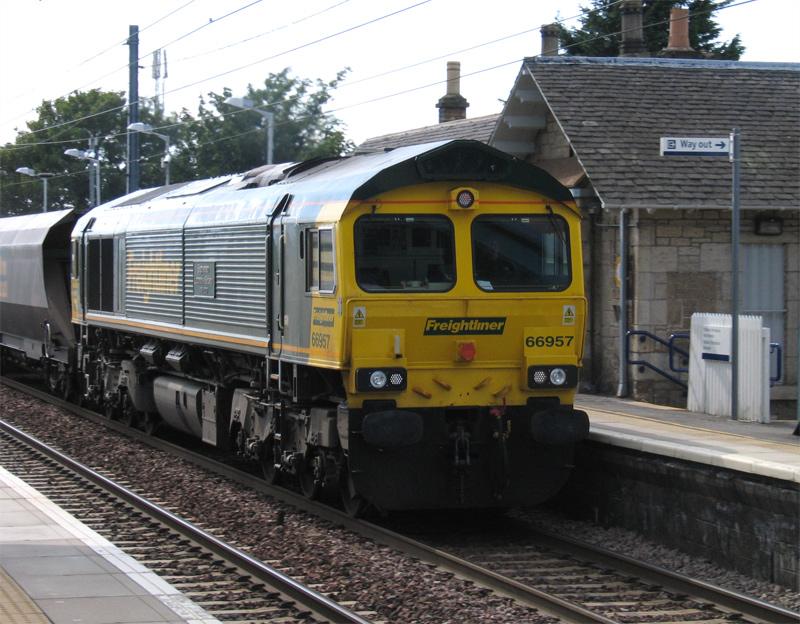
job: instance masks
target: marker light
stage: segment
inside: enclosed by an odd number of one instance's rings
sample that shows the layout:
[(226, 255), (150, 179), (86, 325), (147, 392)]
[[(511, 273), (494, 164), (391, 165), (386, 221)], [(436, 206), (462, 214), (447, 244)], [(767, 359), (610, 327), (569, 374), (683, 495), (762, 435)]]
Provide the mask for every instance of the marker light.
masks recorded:
[(543, 384), (547, 380), (547, 376), (544, 370), (536, 370), (533, 374), (533, 380), (535, 384), (539, 385)]
[(372, 373), (369, 378), (370, 384), (373, 388), (377, 389), (381, 389), (386, 385), (387, 381), (387, 376), (383, 371), (377, 370)]
[(474, 195), (471, 191), (464, 189), (459, 192), (456, 199), (458, 205), (462, 208), (466, 209), (471, 207), (474, 203), (475, 199)]
[(479, 200), (479, 194), (477, 189), (466, 187), (456, 187), (450, 191), (450, 199), (449, 208), (453, 210), (467, 210), (475, 207)]

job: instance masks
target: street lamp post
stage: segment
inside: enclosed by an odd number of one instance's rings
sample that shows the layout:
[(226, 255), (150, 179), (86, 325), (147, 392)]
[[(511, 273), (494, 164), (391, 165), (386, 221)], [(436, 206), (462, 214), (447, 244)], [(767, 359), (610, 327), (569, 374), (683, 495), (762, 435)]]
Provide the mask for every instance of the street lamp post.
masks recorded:
[[(94, 155), (94, 153), (74, 148), (64, 150), (64, 155), (91, 162), (90, 175), (90, 203), (93, 196), (95, 206), (99, 206), (101, 202), (101, 178), (100, 159)], [(94, 193), (92, 193), (92, 185), (94, 188)], [(92, 168), (94, 174), (92, 176)]]
[(171, 158), (170, 151), (170, 137), (167, 135), (155, 132), (150, 124), (139, 122), (128, 124), (127, 129), (130, 131), (153, 135), (161, 139), (165, 144), (164, 156), (162, 160), (162, 164), (165, 171), (165, 184), (170, 185), (170, 162)]
[(37, 172), (33, 169), (29, 167), (20, 167), (16, 169), (17, 173), (42, 180), (43, 186), (43, 195), (42, 212), (47, 212), (48, 190), (48, 179), (54, 175), (53, 173)]
[[(97, 163), (92, 163), (92, 167), (94, 172), (91, 178), (95, 180), (94, 184), (90, 182), (89, 188), (90, 192), (89, 201), (90, 205), (99, 205), (99, 198), (95, 198), (95, 187), (98, 183), (96, 182), (99, 172), (95, 170), (99, 168), (99, 162)], [(89, 150), (87, 154), (97, 157), (98, 155), (98, 137), (92, 134), (89, 130), (84, 128), (83, 130), (89, 135)]]
[(224, 100), (224, 103), (235, 107), (247, 110), (252, 110), (260, 115), (267, 125), (266, 154), (266, 164), (273, 164), (274, 128), (274, 113), (257, 108), (252, 101), (246, 98), (233, 97), (229, 97)]

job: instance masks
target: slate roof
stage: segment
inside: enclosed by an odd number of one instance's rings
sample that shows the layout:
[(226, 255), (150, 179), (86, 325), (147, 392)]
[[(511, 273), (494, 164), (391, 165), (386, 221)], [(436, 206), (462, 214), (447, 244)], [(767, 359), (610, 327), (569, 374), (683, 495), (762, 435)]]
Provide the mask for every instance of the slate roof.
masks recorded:
[(526, 59), (524, 65), (566, 136), (605, 207), (665, 207), (730, 208), (732, 166), (726, 157), (660, 157), (659, 137), (727, 137), (734, 127), (741, 131), (741, 208), (800, 208), (800, 64), (626, 58), (538, 57)]
[(356, 153), (361, 153), (386, 149), (439, 141), (459, 139), (473, 139), (487, 143), (500, 115), (494, 114), (481, 117), (447, 122), (396, 133), (369, 138), (357, 147)]

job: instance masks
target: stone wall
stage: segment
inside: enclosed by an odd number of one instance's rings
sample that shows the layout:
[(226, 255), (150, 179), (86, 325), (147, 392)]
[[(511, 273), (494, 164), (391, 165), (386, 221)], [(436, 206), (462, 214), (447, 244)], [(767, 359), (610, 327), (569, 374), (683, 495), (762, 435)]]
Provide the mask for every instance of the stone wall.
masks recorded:
[(800, 587), (800, 572), (798, 568), (798, 550), (800, 491), (797, 483), (639, 452), (594, 442), (583, 442), (576, 453), (576, 467), (570, 480), (553, 504), (577, 517), (604, 525), (628, 528), (665, 545), (715, 562), (725, 569), (733, 569), (756, 578), (794, 588)]
[(587, 217), (589, 231), (586, 236), (584, 246), (587, 268), (587, 279), (586, 290), (589, 303), (589, 318), (587, 324), (587, 343), (592, 347), (587, 353), (591, 358), (591, 364), (587, 366), (588, 374), (583, 377), (583, 389), (605, 394), (615, 394), (619, 383), (619, 287), (617, 276), (617, 260), (619, 256), (619, 242), (618, 213), (601, 210)]
[(531, 161), (538, 166), (542, 165), (543, 161), (553, 160), (567, 158), (573, 156), (569, 142), (552, 114), (548, 111), (546, 114), (546, 127), (543, 131), (536, 133), (535, 144), (535, 154)]
[[(650, 213), (641, 210), (634, 217), (635, 226), (632, 231), (632, 286), (633, 312), (630, 328), (649, 331), (665, 339), (674, 332), (688, 332), (692, 314), (696, 312), (729, 313), (732, 287), (731, 272), (730, 211), (713, 211), (657, 210)], [(777, 214), (783, 218), (783, 234), (779, 236), (762, 236), (754, 234), (756, 213), (742, 211), (740, 244), (759, 244), (780, 245), (784, 246), (784, 295), (786, 304), (784, 354), (784, 388), (776, 390), (777, 395), (791, 393), (787, 387), (794, 386), (797, 372), (797, 327), (800, 320), (800, 213), (787, 211)], [(630, 371), (633, 397), (655, 403), (685, 406), (685, 391), (651, 371), (634, 368)], [(667, 350), (651, 341), (634, 342), (634, 358), (645, 359), (664, 369), (668, 368)]]

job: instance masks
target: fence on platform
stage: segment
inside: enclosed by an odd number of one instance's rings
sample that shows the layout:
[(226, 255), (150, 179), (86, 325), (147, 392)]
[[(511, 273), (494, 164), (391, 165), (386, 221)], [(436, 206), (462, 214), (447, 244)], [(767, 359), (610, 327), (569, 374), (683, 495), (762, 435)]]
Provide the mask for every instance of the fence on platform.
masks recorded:
[[(687, 401), (687, 410), (719, 416), (731, 416), (732, 377), (731, 364), (732, 315), (697, 313), (692, 315), (690, 338), (689, 381)], [(738, 420), (769, 423), (770, 417), (769, 389), (770, 385), (770, 330), (763, 326), (762, 317), (740, 315), (738, 338), (739, 365), (738, 370)]]

